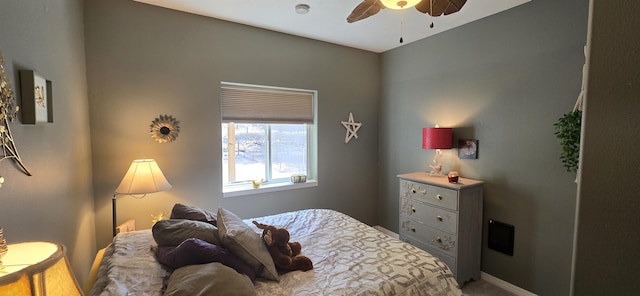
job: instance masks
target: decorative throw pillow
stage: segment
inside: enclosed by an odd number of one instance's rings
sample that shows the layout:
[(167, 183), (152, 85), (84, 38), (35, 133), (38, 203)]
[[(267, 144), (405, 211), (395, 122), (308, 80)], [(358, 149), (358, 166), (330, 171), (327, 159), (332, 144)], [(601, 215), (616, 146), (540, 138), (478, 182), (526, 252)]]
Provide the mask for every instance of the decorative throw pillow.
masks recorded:
[(176, 203), (172, 209), (170, 217), (172, 219), (185, 219), (206, 222), (215, 226), (217, 226), (216, 222), (217, 220), (216, 214), (197, 207), (185, 205), (178, 203)]
[(165, 220), (161, 220), (155, 223), (152, 228), (152, 233), (156, 243), (160, 246), (177, 246), (185, 240), (189, 238), (198, 238), (204, 241), (221, 246), (221, 242), (218, 237), (218, 228), (205, 222), (191, 220), (177, 219), (167, 219)]
[(247, 275), (252, 281), (255, 280), (257, 269), (253, 269), (246, 263), (229, 251), (223, 248), (196, 238), (191, 238), (184, 241), (176, 247), (170, 246), (158, 247), (156, 251), (156, 257), (160, 263), (175, 269), (188, 265), (204, 264), (214, 262), (218, 262), (232, 268), (239, 273)]
[(212, 263), (197, 265), (189, 265), (175, 270), (170, 276), (164, 296), (180, 296), (187, 295), (191, 296), (206, 295), (244, 296), (251, 295), (256, 295), (253, 282), (246, 276), (238, 273), (234, 270), (220, 263), (216, 262)]
[(219, 236), (223, 246), (241, 259), (253, 268), (265, 267), (262, 271), (258, 272), (258, 276), (268, 279), (275, 280), (279, 280), (278, 274), (274, 263), (267, 248), (259, 234), (257, 233), (241, 219), (231, 212), (223, 208), (219, 208), (217, 216), (218, 220)]

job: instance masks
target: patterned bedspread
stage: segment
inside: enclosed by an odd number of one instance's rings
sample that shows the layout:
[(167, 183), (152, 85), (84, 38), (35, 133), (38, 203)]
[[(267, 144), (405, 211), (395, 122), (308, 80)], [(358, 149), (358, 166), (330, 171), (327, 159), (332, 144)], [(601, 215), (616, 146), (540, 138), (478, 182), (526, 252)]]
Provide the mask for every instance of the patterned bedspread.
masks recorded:
[[(255, 283), (257, 295), (427, 295), (431, 296), (446, 295), (462, 295), (460, 290), (448, 267), (437, 258), (415, 247), (388, 236), (344, 214), (332, 210), (312, 209), (244, 220), (254, 228), (258, 234), (262, 232), (250, 224), (252, 220), (288, 229), (291, 234), (291, 241), (298, 241), (303, 245), (302, 254), (310, 257), (314, 264), (314, 269), (306, 272), (297, 271), (280, 275), (280, 282), (258, 279)], [(95, 285), (90, 295), (161, 295), (163, 279), (170, 274), (157, 262), (151, 249), (155, 244), (150, 230), (142, 230), (118, 235), (107, 249)]]

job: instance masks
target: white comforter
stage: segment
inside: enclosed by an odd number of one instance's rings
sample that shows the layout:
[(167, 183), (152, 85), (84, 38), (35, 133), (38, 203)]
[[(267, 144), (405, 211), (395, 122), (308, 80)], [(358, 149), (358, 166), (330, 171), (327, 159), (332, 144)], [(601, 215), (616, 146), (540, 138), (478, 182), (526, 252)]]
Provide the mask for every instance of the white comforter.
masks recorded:
[[(291, 234), (291, 241), (298, 241), (303, 245), (302, 254), (310, 257), (314, 265), (314, 269), (306, 272), (297, 271), (280, 275), (280, 282), (259, 279), (255, 281), (256, 294), (262, 295), (462, 295), (460, 290), (448, 267), (437, 258), (415, 247), (388, 236), (344, 214), (332, 210), (312, 209), (244, 220), (253, 227), (252, 220), (288, 229)], [(151, 249), (155, 244), (150, 230), (145, 230), (119, 234), (106, 250), (96, 283), (90, 295), (162, 295), (163, 282), (169, 275), (169, 271), (164, 269), (156, 260)], [(262, 232), (256, 228), (257, 234)]]

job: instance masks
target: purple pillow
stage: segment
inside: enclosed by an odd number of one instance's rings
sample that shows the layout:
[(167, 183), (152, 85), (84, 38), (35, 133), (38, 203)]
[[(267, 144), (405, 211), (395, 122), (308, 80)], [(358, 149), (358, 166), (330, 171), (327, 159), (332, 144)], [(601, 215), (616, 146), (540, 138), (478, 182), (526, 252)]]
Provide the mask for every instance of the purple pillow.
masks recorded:
[(172, 209), (170, 217), (172, 219), (183, 219), (199, 221), (204, 222), (217, 226), (217, 219), (216, 214), (196, 207), (176, 203)]
[(253, 282), (258, 271), (253, 269), (247, 264), (235, 255), (224, 248), (207, 242), (197, 238), (190, 238), (185, 240), (177, 246), (159, 246), (156, 251), (156, 256), (159, 262), (172, 268), (175, 269), (188, 265), (204, 264), (214, 262), (218, 262), (234, 269), (239, 273), (247, 275)]

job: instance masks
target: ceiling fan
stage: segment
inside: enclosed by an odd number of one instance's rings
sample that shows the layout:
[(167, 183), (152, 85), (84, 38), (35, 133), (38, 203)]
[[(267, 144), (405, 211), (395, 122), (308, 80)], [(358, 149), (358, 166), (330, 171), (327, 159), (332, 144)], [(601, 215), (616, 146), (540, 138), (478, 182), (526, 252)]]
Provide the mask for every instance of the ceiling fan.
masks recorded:
[(378, 13), (382, 9), (386, 8), (397, 9), (406, 9), (415, 6), (418, 11), (433, 16), (447, 15), (458, 11), (463, 7), (467, 0), (363, 0), (351, 13), (348, 17), (346, 22), (352, 23), (369, 17)]

